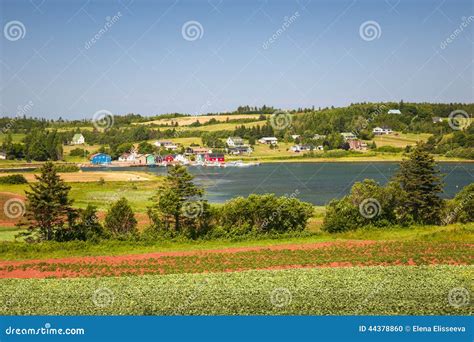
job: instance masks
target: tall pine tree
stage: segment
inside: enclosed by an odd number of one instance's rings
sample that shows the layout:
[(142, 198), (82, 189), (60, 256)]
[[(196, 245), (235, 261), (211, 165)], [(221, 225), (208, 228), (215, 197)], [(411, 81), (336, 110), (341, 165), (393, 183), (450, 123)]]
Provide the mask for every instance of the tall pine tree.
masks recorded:
[(413, 218), (415, 222), (423, 224), (435, 224), (440, 222), (441, 213), (444, 204), (439, 195), (443, 190), (443, 186), (437, 165), (433, 157), (425, 149), (423, 144), (418, 144), (407, 160), (402, 161), (400, 165), (400, 169), (396, 177), (402, 188), (407, 194), (407, 199), (404, 206), (406, 210)]
[(70, 186), (66, 185), (57, 173), (52, 162), (47, 162), (42, 166), (40, 176), (36, 175), (37, 183), (30, 183), (30, 190), (25, 191), (27, 202), (24, 220), (19, 223), (20, 226), (27, 226), (27, 232), (22, 234), (33, 241), (44, 241), (55, 240), (60, 231), (71, 226), (76, 215), (75, 211), (71, 206), (73, 201), (69, 197)]

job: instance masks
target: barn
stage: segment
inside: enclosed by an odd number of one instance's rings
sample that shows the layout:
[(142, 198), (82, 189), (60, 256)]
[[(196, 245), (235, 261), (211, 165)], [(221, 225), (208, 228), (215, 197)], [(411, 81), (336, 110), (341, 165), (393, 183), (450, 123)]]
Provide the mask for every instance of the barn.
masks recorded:
[(207, 162), (216, 163), (216, 162), (220, 163), (224, 163), (225, 161), (225, 159), (224, 154), (216, 153), (205, 154), (205, 161)]
[(111, 156), (107, 154), (103, 153), (98, 153), (93, 155), (92, 155), (90, 159), (91, 164), (97, 165), (106, 164), (110, 164), (111, 162)]

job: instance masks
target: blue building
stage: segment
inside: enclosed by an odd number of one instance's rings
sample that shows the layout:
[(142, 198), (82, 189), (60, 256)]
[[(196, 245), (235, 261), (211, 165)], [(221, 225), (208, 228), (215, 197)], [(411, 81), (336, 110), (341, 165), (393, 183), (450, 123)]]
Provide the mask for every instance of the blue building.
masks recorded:
[(111, 156), (107, 154), (103, 153), (98, 153), (93, 155), (92, 155), (90, 159), (91, 163), (96, 165), (105, 164), (110, 164), (111, 162)]

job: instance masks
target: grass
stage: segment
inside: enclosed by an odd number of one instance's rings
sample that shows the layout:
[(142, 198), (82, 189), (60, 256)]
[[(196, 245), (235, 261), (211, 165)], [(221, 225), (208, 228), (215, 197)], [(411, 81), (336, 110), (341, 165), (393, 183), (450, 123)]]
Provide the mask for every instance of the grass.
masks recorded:
[(209, 115), (191, 116), (172, 118), (165, 118), (136, 124), (140, 124), (146, 125), (151, 124), (169, 124), (177, 122), (179, 126), (185, 126), (189, 125), (193, 123), (197, 120), (202, 124), (207, 122), (213, 118), (220, 122), (225, 122), (228, 118), (229, 120), (246, 119), (253, 119), (258, 118), (260, 114), (238, 114), (234, 115)]
[(448, 299), (453, 289), (462, 288), (472, 290), (473, 266), (442, 266), (408, 266), (349, 268), (327, 268), (237, 272), (227, 273), (163, 275), (118, 277), (59, 279), (0, 279), (0, 301), (5, 304), (0, 307), (0, 314), (5, 315), (446, 315), (472, 315), (472, 306), (452, 306)]
[(335, 234), (330, 234), (320, 231), (308, 234), (297, 235), (277, 236), (243, 239), (239, 241), (227, 239), (217, 240), (205, 240), (191, 241), (187, 240), (177, 241), (128, 241), (108, 240), (97, 243), (75, 241), (64, 243), (56, 243), (52, 242), (30, 245), (20, 242), (0, 242), (0, 260), (16, 260), (37, 259), (58, 258), (74, 256), (122, 255), (131, 254), (138, 254), (156, 252), (222, 249), (236, 247), (261, 247), (277, 245), (310, 243), (330, 241), (359, 240), (392, 241), (422, 241), (445, 242), (459, 242), (474, 243), (474, 223), (468, 224), (456, 224), (445, 226), (417, 226), (406, 228), (362, 229), (351, 232)]
[(409, 145), (415, 145), (419, 141), (425, 141), (433, 134), (425, 133), (421, 133), (417, 134), (413, 133), (397, 133), (398, 135), (393, 134), (377, 136), (373, 139), (378, 147), (385, 146), (401, 147), (403, 148)]

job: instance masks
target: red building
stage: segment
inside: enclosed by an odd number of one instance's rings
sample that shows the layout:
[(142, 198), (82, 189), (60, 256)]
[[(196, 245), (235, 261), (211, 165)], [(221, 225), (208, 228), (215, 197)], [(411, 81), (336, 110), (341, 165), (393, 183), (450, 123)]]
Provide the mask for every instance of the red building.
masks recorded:
[(166, 155), (163, 159), (163, 161), (169, 163), (173, 162), (175, 158), (174, 155)]
[(205, 161), (207, 162), (216, 163), (214, 162), (223, 163), (225, 162), (225, 159), (224, 154), (216, 153), (205, 154)]

